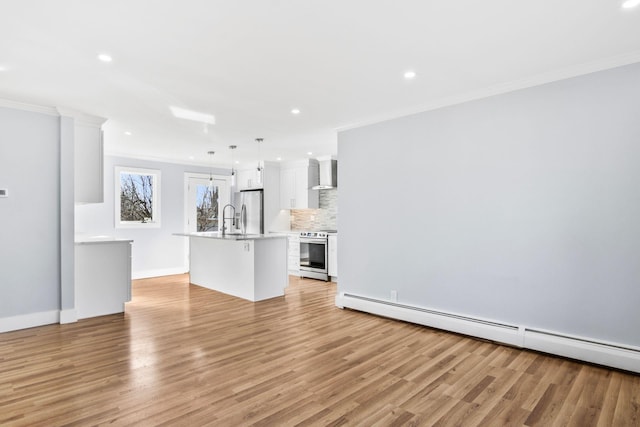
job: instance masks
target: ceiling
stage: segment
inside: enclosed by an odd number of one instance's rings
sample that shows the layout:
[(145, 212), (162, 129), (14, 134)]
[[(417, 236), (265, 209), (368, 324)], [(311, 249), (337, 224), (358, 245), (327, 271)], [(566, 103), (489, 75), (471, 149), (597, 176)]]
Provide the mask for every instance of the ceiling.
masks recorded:
[[(622, 9), (620, 0), (552, 0), (530, 1), (504, 0), (236, 0), (127, 0), (94, 1), (78, 0), (3, 0), (0, 21), (0, 98), (40, 105), (65, 107), (104, 117), (106, 153), (196, 164), (210, 164), (208, 150), (215, 150), (215, 165), (230, 165), (230, 144), (239, 146), (233, 157), (242, 163), (280, 158), (288, 160), (337, 154), (337, 130), (373, 122), (607, 68), (640, 61), (640, 8)], [(215, 115), (215, 126), (178, 118), (171, 114), (170, 106)], [(416, 78), (406, 81), (402, 74), (410, 69), (416, 71)], [(114, 58), (109, 64), (96, 59), (101, 52)], [(265, 138), (259, 152), (255, 137)], [(301, 114), (290, 113), (296, 107)]]

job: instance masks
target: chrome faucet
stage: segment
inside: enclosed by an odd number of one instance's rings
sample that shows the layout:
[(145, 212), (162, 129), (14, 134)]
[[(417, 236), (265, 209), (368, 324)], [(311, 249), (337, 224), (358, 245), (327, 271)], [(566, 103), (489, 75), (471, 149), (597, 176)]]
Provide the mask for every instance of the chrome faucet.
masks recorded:
[[(232, 225), (235, 225), (235, 208), (232, 204), (228, 204), (223, 207), (222, 218), (222, 235), (223, 237), (226, 233), (226, 225), (225, 220), (228, 219), (232, 219)], [(232, 209), (233, 215), (232, 217), (228, 218), (225, 216), (226, 208), (229, 207)]]

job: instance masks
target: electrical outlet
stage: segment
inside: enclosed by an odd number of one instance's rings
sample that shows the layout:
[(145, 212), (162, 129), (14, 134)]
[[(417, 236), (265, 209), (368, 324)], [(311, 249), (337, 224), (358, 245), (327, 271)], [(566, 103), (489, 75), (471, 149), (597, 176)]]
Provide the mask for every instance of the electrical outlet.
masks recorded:
[(391, 302), (397, 302), (397, 291), (395, 290), (391, 290), (390, 293), (390, 298)]

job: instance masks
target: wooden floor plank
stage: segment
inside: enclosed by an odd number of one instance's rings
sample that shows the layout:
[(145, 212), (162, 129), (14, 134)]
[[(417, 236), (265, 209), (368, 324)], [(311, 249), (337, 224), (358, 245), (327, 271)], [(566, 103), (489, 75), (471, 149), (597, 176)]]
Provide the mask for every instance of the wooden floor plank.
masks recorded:
[(581, 363), (335, 307), (336, 284), (292, 277), (284, 297), (253, 303), (189, 284), (187, 274), (134, 281), (133, 298), (123, 314), (87, 319), (71, 324), (46, 326), (0, 334), (0, 426), (102, 425), (286, 425), (315, 426), (319, 425), (416, 426), (429, 425), (640, 426), (640, 376)]

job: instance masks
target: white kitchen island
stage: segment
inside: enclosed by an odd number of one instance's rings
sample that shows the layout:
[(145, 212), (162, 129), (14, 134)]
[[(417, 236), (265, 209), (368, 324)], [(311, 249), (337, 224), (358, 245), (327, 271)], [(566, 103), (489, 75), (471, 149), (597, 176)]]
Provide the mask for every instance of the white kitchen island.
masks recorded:
[(215, 232), (198, 232), (200, 233), (175, 234), (189, 238), (190, 283), (255, 302), (284, 295), (284, 290), (288, 284), (287, 257), (287, 236), (269, 235), (230, 235), (222, 236)]

